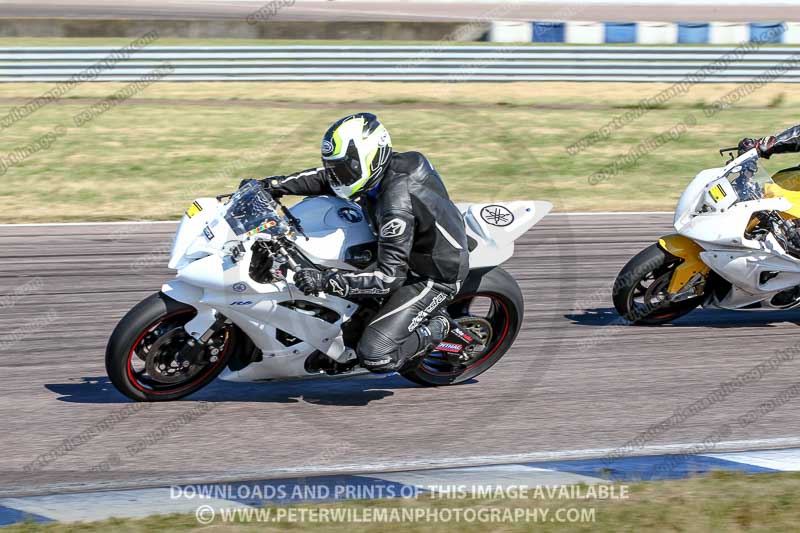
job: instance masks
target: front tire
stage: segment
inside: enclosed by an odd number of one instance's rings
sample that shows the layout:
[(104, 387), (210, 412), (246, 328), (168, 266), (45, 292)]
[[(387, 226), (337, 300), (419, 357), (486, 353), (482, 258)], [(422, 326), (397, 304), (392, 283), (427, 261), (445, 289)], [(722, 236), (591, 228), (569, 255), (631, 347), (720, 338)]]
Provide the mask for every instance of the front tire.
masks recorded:
[(419, 365), (401, 373), (406, 378), (415, 383), (425, 386), (439, 386), (459, 384), (476, 377), (485, 372), (501, 359), (512, 345), (521, 328), (524, 311), (524, 300), (519, 286), (514, 278), (499, 266), (489, 270), (475, 271), (471, 272), (460, 291), (446, 309), (451, 318), (467, 325), (471, 321), (489, 326), (491, 334), (487, 341), (486, 348), (477, 358), (464, 365), (453, 365), (435, 351), (423, 359)]
[(675, 268), (681, 263), (681, 259), (670, 254), (657, 244), (653, 244), (632, 258), (619, 273), (613, 288), (613, 303), (618, 313), (627, 320), (636, 325), (659, 325), (671, 322), (695, 309), (702, 302), (702, 296), (697, 296), (678, 302), (669, 302), (665, 300), (666, 290)]
[[(175, 300), (160, 292), (150, 296), (135, 306), (119, 323), (110, 337), (106, 352), (106, 368), (110, 381), (122, 394), (136, 401), (167, 401), (179, 399), (201, 389), (218, 376), (235, 349), (237, 328), (229, 325), (210, 341), (219, 345), (219, 353), (211, 360), (203, 364), (192, 362), (185, 365), (175, 364), (171, 369), (168, 359), (190, 339), (182, 327), (197, 315), (193, 307)], [(157, 346), (159, 351), (156, 355), (149, 352)]]

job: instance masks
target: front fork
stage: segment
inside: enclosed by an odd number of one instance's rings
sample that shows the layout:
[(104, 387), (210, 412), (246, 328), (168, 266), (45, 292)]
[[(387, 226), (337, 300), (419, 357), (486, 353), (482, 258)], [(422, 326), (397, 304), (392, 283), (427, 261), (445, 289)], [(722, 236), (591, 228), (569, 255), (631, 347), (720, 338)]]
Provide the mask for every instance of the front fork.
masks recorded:
[[(205, 349), (208, 342), (227, 322), (227, 318), (209, 306), (201, 303), (203, 290), (177, 280), (173, 280), (162, 285), (161, 292), (173, 299), (191, 306), (197, 310), (197, 315), (183, 327), (190, 336), (190, 340), (181, 352), (181, 356), (186, 360), (194, 361)], [(218, 356), (212, 351), (211, 358)]]
[(700, 258), (700, 253), (704, 249), (687, 237), (677, 234), (672, 234), (659, 239), (659, 246), (668, 253), (680, 259), (681, 263), (674, 269), (667, 290), (669, 301), (679, 301), (702, 294), (710, 269)]

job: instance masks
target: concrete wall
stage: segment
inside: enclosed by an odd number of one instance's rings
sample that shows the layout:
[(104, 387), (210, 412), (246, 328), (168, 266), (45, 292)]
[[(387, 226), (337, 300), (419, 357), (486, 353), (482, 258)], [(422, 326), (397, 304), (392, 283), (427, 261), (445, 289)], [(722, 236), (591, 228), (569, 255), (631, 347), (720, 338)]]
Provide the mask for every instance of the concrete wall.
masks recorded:
[(408, 40), (430, 40), (473, 41), (482, 39), (490, 29), (490, 23), (413, 22), (269, 22), (252, 24), (242, 20), (91, 20), (70, 19), (0, 19), (0, 37), (137, 37), (154, 29), (162, 37), (212, 38), (295, 39)]

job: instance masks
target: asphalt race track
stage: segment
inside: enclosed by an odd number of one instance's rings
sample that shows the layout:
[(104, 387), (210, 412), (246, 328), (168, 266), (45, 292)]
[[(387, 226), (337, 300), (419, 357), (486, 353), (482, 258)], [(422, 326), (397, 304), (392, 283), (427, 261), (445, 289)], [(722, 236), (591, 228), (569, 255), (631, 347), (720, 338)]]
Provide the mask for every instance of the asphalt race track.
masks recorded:
[[(800, 340), (795, 313), (764, 314), (697, 311), (672, 326), (657, 328), (624, 327), (610, 304), (610, 287), (617, 272), (630, 256), (670, 229), (670, 215), (550, 215), (519, 242), (516, 257), (506, 265), (523, 287), (527, 306), (526, 321), (515, 346), (495, 368), (472, 383), (450, 388), (422, 389), (398, 377), (273, 384), (235, 384), (218, 382), (182, 402), (134, 405), (113, 389), (105, 376), (103, 359), (106, 340), (121, 315), (172, 275), (164, 266), (174, 224), (0, 227), (0, 428), (0, 496), (75, 489), (83, 482), (112, 487), (161, 484), (187, 480), (268, 477), (287, 472), (363, 471), (375, 466), (436, 465), (498, 460), (497, 456), (617, 448), (643, 431)], [(799, 361), (788, 360), (671, 428), (651, 434), (641, 445), (658, 448), (669, 444), (677, 454), (723, 427), (730, 428), (723, 442), (714, 441), (708, 451), (740, 446), (771, 447), (800, 433), (800, 416), (796, 399), (746, 425), (736, 423), (740, 416), (795, 383)], [(733, 446), (727, 441), (760, 441)]]

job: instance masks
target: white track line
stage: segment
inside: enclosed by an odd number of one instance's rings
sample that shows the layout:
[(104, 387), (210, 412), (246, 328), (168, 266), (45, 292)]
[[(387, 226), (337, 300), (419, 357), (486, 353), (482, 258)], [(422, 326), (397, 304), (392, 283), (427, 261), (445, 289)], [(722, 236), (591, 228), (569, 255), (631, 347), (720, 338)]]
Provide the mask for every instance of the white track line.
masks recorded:
[[(449, 468), (535, 462), (587, 459), (600, 459), (613, 456), (619, 450), (615, 448), (600, 448), (537, 452), (517, 454), (474, 456), (455, 458), (403, 461), (358, 465), (336, 465), (325, 467), (306, 467), (282, 469), (270, 472), (281, 475), (290, 474), (307, 474), (312, 472), (331, 473), (363, 473), (438, 468)], [(800, 447), (800, 437), (723, 441), (708, 449), (708, 445), (695, 442), (644, 446), (625, 456), (644, 456), (687, 453), (693, 455), (738, 451), (746, 451)], [(703, 448), (702, 452), (695, 451)]]
[(631, 212), (553, 212), (548, 214), (547, 216), (614, 216), (637, 215), (672, 215), (675, 213), (671, 211), (633, 211)]
[(73, 226), (99, 226), (107, 225), (111, 226), (116, 225), (145, 225), (168, 224), (177, 224), (181, 220), (175, 220), (173, 221), (125, 221), (103, 222), (75, 222), (53, 223), (41, 223), (19, 224), (0, 224), (0, 228), (12, 228), (35, 227), (50, 227)]
[[(180, 220), (172, 221), (125, 221), (103, 222), (80, 222), (46, 223), (14, 224), (0, 224), (0, 228), (46, 227), (73, 226), (121, 225), (134, 225), (177, 224)], [(672, 212), (654, 211), (635, 211), (633, 212), (557, 212), (549, 213), (548, 216), (615, 216), (638, 215), (672, 215)]]
[[(34, 490), (21, 490), (17, 488), (0, 488), (0, 498), (53, 493), (69, 493), (99, 490), (123, 490), (127, 489), (161, 487), (171, 484), (220, 483), (248, 480), (275, 479), (310, 476), (339, 475), (369, 475), (383, 473), (510, 464), (587, 459), (601, 459), (614, 456), (616, 448), (599, 448), (498, 455), (471, 456), (437, 459), (396, 461), (367, 464), (348, 464), (269, 469), (230, 469), (224, 472), (211, 472), (199, 475), (181, 475), (155, 478), (145, 477), (118, 482), (114, 481), (95, 481), (75, 483), (42, 483)], [(741, 440), (719, 442), (712, 448), (702, 443), (683, 443), (643, 446), (625, 457), (673, 454), (712, 455), (724, 452), (766, 450), (800, 447), (800, 437)]]

